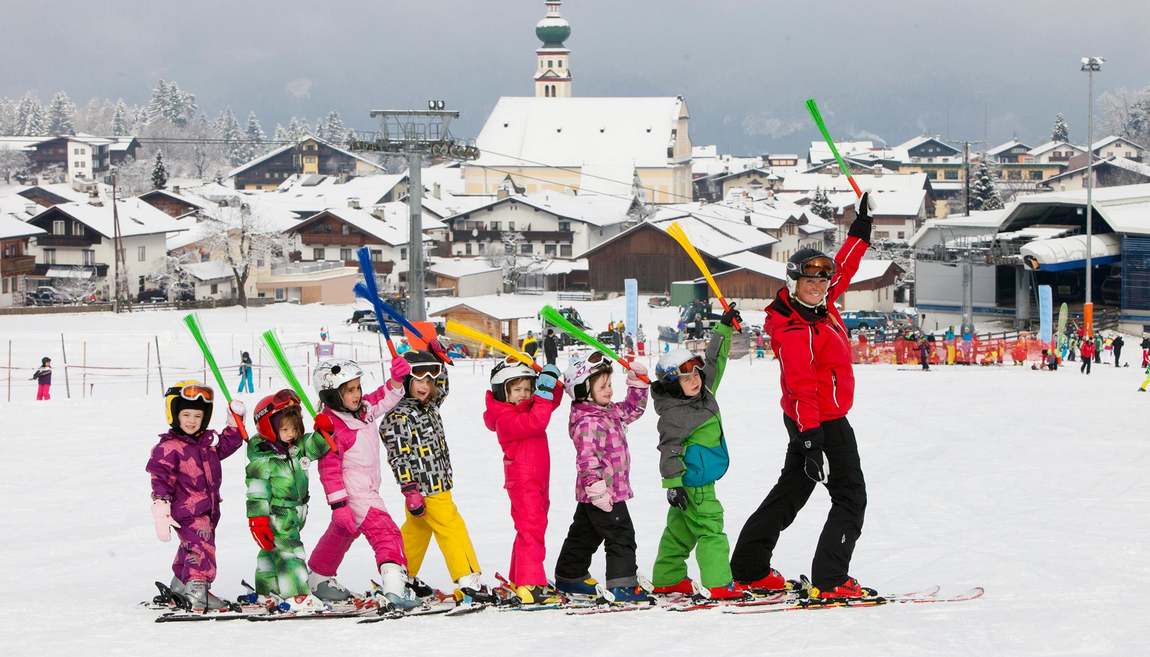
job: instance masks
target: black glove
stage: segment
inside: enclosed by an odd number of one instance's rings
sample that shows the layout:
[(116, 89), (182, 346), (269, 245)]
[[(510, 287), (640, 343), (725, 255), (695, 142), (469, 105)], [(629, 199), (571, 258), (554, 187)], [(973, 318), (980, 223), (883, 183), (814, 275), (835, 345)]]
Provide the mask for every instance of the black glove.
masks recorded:
[(675, 487), (667, 489), (667, 500), (669, 504), (682, 510), (686, 510), (688, 505), (688, 499), (686, 491), (683, 487)]
[(855, 207), (856, 211), (856, 218), (852, 223), (848, 231), (848, 235), (853, 236), (869, 243), (871, 239), (871, 235), (873, 223), (871, 214), (874, 209), (874, 203), (870, 196), (870, 191), (865, 192), (857, 199)]
[(720, 323), (729, 327), (732, 327), (737, 320), (741, 325), (742, 321), (742, 318), (734, 303), (730, 303), (728, 309), (721, 315)]
[(823, 429), (820, 427), (799, 433), (798, 445), (804, 456), (803, 470), (806, 476), (817, 483), (826, 483), (827, 479), (826, 470), (824, 466), (823, 443)]

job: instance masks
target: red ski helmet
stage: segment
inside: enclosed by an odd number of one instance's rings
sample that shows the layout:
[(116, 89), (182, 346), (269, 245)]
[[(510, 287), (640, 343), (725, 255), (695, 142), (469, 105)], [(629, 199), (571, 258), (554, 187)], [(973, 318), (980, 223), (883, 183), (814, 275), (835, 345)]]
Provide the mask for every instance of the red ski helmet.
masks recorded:
[(275, 422), (276, 416), (294, 409), (295, 414), (300, 415), (301, 401), (293, 390), (283, 389), (264, 398), (256, 406), (253, 417), (260, 435), (269, 441), (273, 442), (277, 440), (279, 422)]

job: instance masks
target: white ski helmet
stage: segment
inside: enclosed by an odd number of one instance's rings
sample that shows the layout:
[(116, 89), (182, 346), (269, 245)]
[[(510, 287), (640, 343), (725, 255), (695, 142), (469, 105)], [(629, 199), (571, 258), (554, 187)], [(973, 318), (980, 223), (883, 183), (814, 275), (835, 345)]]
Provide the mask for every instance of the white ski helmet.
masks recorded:
[(364, 374), (363, 370), (356, 362), (345, 359), (330, 359), (322, 362), (317, 366), (313, 376), (313, 382), (322, 403), (338, 411), (355, 412), (359, 409), (346, 409), (343, 405), (339, 389), (344, 383), (361, 378)]
[(600, 352), (594, 351), (586, 359), (573, 361), (564, 374), (564, 388), (574, 401), (583, 401), (589, 398), (591, 390), (588, 381), (594, 375), (604, 371), (610, 373), (612, 369), (612, 363), (609, 357)]
[(705, 359), (688, 350), (680, 347), (663, 354), (659, 359), (656, 366), (656, 376), (658, 380), (667, 383), (677, 382), (680, 376), (696, 369), (703, 367)]
[(507, 393), (506, 388), (507, 384), (516, 379), (525, 378), (535, 379), (537, 375), (534, 369), (514, 357), (509, 356), (503, 360), (497, 363), (491, 372), (490, 379), (491, 390), (496, 400), (502, 402), (507, 402)]

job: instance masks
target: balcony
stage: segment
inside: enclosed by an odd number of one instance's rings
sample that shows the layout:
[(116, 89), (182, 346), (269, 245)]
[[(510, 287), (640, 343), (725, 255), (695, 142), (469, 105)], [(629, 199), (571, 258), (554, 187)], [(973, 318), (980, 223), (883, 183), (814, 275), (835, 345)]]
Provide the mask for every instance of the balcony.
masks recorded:
[(33, 273), (35, 266), (35, 256), (31, 255), (14, 256), (0, 257), (0, 276), (13, 276), (24, 275)]
[(100, 237), (65, 235), (46, 234), (35, 236), (37, 246), (44, 247), (82, 247), (100, 243)]
[(573, 231), (505, 231), (483, 230), (452, 230), (451, 235), (452, 242), (467, 242), (471, 241), (486, 242), (501, 242), (504, 232), (514, 232), (522, 235), (525, 241), (534, 242), (558, 242), (569, 243), (573, 242)]

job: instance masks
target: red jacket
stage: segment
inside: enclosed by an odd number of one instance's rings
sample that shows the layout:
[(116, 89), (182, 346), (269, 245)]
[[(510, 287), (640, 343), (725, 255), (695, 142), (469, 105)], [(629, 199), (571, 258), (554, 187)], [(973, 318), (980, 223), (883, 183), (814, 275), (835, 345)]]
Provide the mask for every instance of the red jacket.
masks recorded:
[(1083, 359), (1087, 359), (1091, 358), (1095, 355), (1096, 351), (1094, 344), (1092, 340), (1086, 340), (1082, 345), (1080, 352)]
[(547, 427), (553, 413), (562, 401), (562, 384), (555, 385), (552, 401), (536, 396), (514, 405), (496, 400), (492, 392), (488, 390), (485, 397), (486, 410), (483, 415), (484, 422), (488, 429), (495, 432), (504, 454), (505, 488), (509, 489), (521, 483), (542, 486), (545, 490), (549, 484), (550, 466)]
[(844, 417), (849, 411), (853, 402), (854, 383), (849, 335), (833, 302), (847, 290), (868, 245), (868, 241), (851, 234), (835, 256), (836, 272), (828, 289), (825, 314), (818, 315), (790, 298), (787, 288), (780, 289), (775, 300), (766, 308), (767, 314), (764, 328), (770, 335), (773, 352), (780, 363), (782, 397), (781, 405), (785, 414), (796, 422), (800, 431), (815, 429), (824, 421)]

